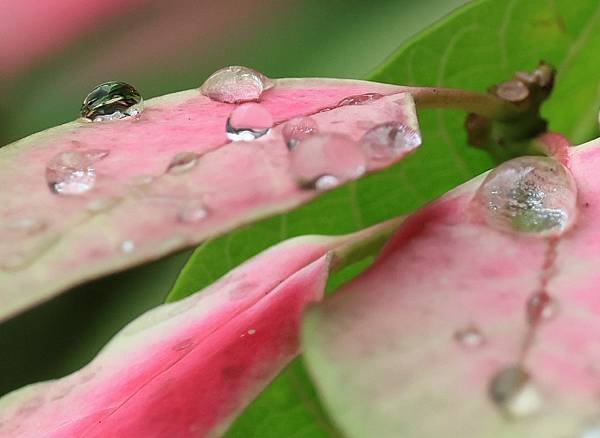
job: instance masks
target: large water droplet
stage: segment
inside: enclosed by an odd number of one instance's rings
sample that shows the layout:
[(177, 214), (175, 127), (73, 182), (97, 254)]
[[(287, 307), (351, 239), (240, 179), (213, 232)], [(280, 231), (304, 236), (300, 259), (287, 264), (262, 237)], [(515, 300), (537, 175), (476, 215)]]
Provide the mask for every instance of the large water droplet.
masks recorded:
[(398, 158), (411, 151), (421, 144), (421, 137), (419, 133), (411, 128), (399, 122), (387, 122), (378, 125), (366, 132), (361, 139), (361, 145), (365, 154), (370, 161), (379, 162), (387, 162)]
[(542, 405), (542, 397), (537, 387), (531, 378), (530, 374), (521, 366), (515, 365), (500, 370), (492, 379), (488, 388), (490, 397), (497, 407), (506, 415), (511, 418), (517, 419), (529, 416), (539, 411)]
[(208, 211), (200, 201), (191, 201), (185, 204), (178, 214), (178, 220), (183, 223), (188, 223), (190, 224), (199, 222), (205, 219), (208, 215)]
[(49, 187), (52, 192), (63, 195), (71, 195), (80, 194), (88, 191), (94, 186), (96, 177), (95, 170), (91, 160), (83, 153), (75, 151), (67, 151), (55, 155), (48, 163), (46, 169), (46, 180)]
[(363, 94), (350, 96), (345, 98), (338, 102), (337, 106), (356, 105), (362, 105), (370, 103), (383, 97), (383, 95), (378, 93), (365, 93)]
[(263, 136), (268, 133), (273, 124), (273, 120), (272, 116), (268, 110), (259, 104), (255, 103), (246, 103), (235, 108), (230, 114), (226, 124), (226, 130), (228, 139), (235, 141), (250, 141)]
[(485, 342), (484, 337), (477, 327), (471, 325), (466, 327), (455, 332), (454, 338), (458, 344), (462, 347), (466, 349), (474, 349), (482, 346)]
[(535, 325), (542, 321), (552, 318), (556, 312), (556, 303), (549, 294), (544, 291), (537, 292), (532, 295), (527, 302), (526, 312), (528, 321), (531, 325)]
[(133, 116), (137, 116), (143, 111), (143, 100), (140, 94), (133, 86), (123, 82), (109, 81), (95, 87), (86, 97), (81, 108), (81, 116), (94, 122), (115, 120)]
[(549, 235), (561, 234), (568, 229), (575, 219), (577, 191), (575, 183), (569, 171), (560, 163), (552, 159), (544, 157), (521, 157), (503, 163), (487, 176), (475, 195), (475, 202), (479, 205), (488, 224), (502, 230)]
[(310, 136), (319, 132), (318, 126), (315, 120), (309, 117), (299, 117), (289, 120), (283, 127), (282, 134), (289, 149), (293, 149), (297, 144)]
[(316, 134), (304, 140), (291, 150), (290, 155), (292, 174), (300, 186), (307, 188), (327, 189), (357, 178), (364, 174), (366, 167), (365, 158), (358, 144), (348, 137), (340, 134)]
[(179, 174), (184, 173), (192, 169), (197, 163), (199, 155), (193, 152), (180, 152), (173, 157), (167, 168), (167, 172), (173, 174)]
[(259, 100), (263, 92), (273, 87), (273, 82), (262, 74), (250, 68), (241, 66), (230, 66), (221, 69), (212, 74), (204, 83), (201, 87), (202, 94), (216, 101), (230, 103), (236, 103), (254, 101)]

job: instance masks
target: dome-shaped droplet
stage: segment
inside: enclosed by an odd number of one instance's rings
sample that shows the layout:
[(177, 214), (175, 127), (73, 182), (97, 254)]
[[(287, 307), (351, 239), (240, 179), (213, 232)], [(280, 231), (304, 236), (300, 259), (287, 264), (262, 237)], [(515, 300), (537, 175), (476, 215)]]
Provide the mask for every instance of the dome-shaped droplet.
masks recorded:
[(366, 132), (361, 139), (361, 146), (365, 154), (370, 162), (388, 162), (398, 158), (413, 150), (421, 144), (421, 137), (419, 133), (411, 128), (399, 122), (388, 122), (378, 125)]
[(230, 66), (221, 69), (212, 74), (204, 83), (201, 87), (202, 94), (216, 101), (228, 103), (236, 103), (254, 101), (259, 100), (263, 92), (273, 87), (272, 81), (262, 74), (250, 68), (241, 66)]
[(133, 116), (137, 116), (143, 111), (143, 100), (140, 94), (133, 86), (123, 82), (111, 81), (96, 86), (86, 97), (81, 108), (81, 116), (94, 122), (115, 120)]
[(522, 366), (516, 365), (505, 368), (501, 370), (493, 376), (488, 389), (490, 398), (499, 409), (504, 414), (510, 418), (517, 419), (529, 416), (539, 411), (542, 405), (542, 398), (538, 388), (533, 381), (529, 373)]
[(208, 215), (208, 211), (203, 204), (199, 201), (190, 201), (184, 205), (181, 209), (178, 214), (178, 220), (183, 223), (187, 223), (190, 224), (199, 222), (204, 220)]
[(474, 349), (482, 346), (485, 341), (484, 337), (477, 327), (471, 325), (466, 327), (455, 332), (454, 338), (458, 344), (462, 347), (466, 349)]
[(370, 103), (383, 97), (383, 95), (378, 93), (364, 93), (364, 94), (349, 96), (345, 98), (338, 102), (337, 106), (356, 105), (362, 105)]
[(359, 177), (366, 171), (365, 158), (358, 144), (348, 137), (341, 134), (317, 134), (305, 139), (290, 151), (291, 169), (294, 178), (300, 186), (307, 188), (327, 189)]
[(131, 240), (123, 240), (119, 246), (119, 249), (121, 252), (126, 254), (131, 253), (136, 249), (136, 247), (135, 243)]
[(167, 172), (173, 174), (179, 174), (184, 173), (192, 169), (197, 163), (199, 155), (193, 152), (180, 152), (173, 157), (167, 168)]
[(91, 160), (83, 153), (75, 151), (67, 151), (55, 155), (48, 163), (46, 169), (46, 181), (51, 191), (57, 194), (66, 195), (74, 195), (83, 193), (88, 191), (94, 186), (96, 177), (95, 170)]
[(566, 231), (575, 219), (577, 191), (575, 183), (569, 171), (559, 162), (547, 157), (521, 157), (503, 163), (488, 175), (476, 193), (474, 200), (488, 224), (502, 230), (544, 235), (556, 235)]
[(306, 138), (319, 132), (318, 126), (315, 120), (309, 117), (298, 117), (292, 119), (285, 123), (282, 130), (282, 134), (289, 149), (291, 149)]
[(543, 321), (551, 319), (556, 314), (556, 304), (554, 299), (549, 294), (544, 291), (534, 293), (528, 300), (526, 308), (527, 321), (532, 325), (535, 325)]
[(268, 133), (273, 124), (273, 118), (271, 114), (266, 108), (259, 104), (255, 103), (246, 103), (235, 108), (230, 114), (226, 124), (226, 131), (228, 139), (235, 141), (250, 141), (263, 136)]

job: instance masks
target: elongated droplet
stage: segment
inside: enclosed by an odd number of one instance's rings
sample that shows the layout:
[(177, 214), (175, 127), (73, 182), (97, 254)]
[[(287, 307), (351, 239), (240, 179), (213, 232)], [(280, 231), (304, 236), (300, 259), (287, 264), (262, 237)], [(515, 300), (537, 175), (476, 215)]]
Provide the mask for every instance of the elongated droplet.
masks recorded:
[(552, 235), (560, 235), (573, 224), (576, 214), (577, 187), (569, 171), (560, 163), (550, 158), (542, 157), (521, 157), (503, 163), (488, 175), (476, 193), (474, 201), (479, 207), (486, 222), (490, 225), (501, 230), (535, 234), (543, 236)]
[(318, 126), (315, 120), (309, 117), (298, 117), (290, 120), (285, 124), (282, 130), (282, 134), (289, 149), (291, 149), (304, 139), (319, 132)]
[(526, 313), (529, 324), (534, 325), (553, 317), (556, 312), (556, 303), (549, 294), (544, 291), (533, 293), (527, 303)]
[(398, 158), (408, 153), (413, 150), (421, 144), (421, 137), (419, 133), (411, 128), (399, 122), (387, 122), (376, 126), (371, 129), (364, 134), (360, 142), (364, 152), (370, 162), (388, 162)]
[(340, 134), (316, 134), (304, 140), (290, 151), (290, 166), (293, 176), (300, 186), (306, 188), (314, 188), (322, 190), (331, 188), (357, 178), (364, 174), (366, 167), (365, 158), (358, 144), (348, 137)]
[(454, 338), (458, 344), (462, 347), (466, 349), (474, 349), (480, 347), (484, 344), (485, 340), (483, 336), (477, 327), (472, 326), (468, 326), (464, 328), (459, 330), (454, 334)]
[(123, 82), (109, 81), (95, 87), (85, 98), (80, 112), (82, 117), (95, 122), (116, 120), (128, 117), (137, 117), (143, 110), (143, 100), (140, 94), (133, 86)]
[(91, 149), (83, 151), (84, 155), (93, 162), (101, 160), (107, 157), (110, 153), (110, 151), (106, 149)]
[(259, 104), (255, 103), (246, 103), (237, 107), (231, 112), (226, 124), (226, 130), (228, 139), (235, 141), (250, 141), (263, 136), (268, 133), (273, 124), (273, 120), (272, 116), (268, 110)]
[(383, 97), (383, 95), (378, 93), (365, 93), (363, 94), (350, 96), (345, 98), (338, 102), (337, 106), (356, 105), (364, 105), (379, 99)]
[(183, 208), (179, 211), (178, 216), (178, 220), (183, 223), (188, 223), (190, 224), (199, 222), (205, 219), (208, 215), (208, 211), (200, 201), (191, 201), (183, 206)]
[(192, 169), (197, 163), (199, 155), (193, 152), (180, 152), (173, 157), (167, 168), (167, 172), (173, 174), (179, 174), (184, 173)]
[(263, 92), (273, 87), (273, 82), (268, 78), (262, 74), (250, 68), (241, 66), (230, 66), (221, 69), (212, 74), (204, 83), (201, 87), (202, 94), (216, 101), (228, 103), (239, 103), (259, 100)]
[(542, 397), (537, 387), (531, 378), (530, 374), (521, 366), (515, 365), (500, 370), (492, 379), (488, 388), (490, 398), (503, 414), (513, 419), (517, 419), (529, 416), (539, 411), (542, 405)]
[(88, 191), (94, 186), (96, 177), (95, 170), (91, 160), (86, 157), (84, 153), (73, 151), (67, 151), (55, 155), (48, 163), (46, 169), (46, 181), (51, 191), (57, 194), (64, 195), (74, 195), (83, 193)]

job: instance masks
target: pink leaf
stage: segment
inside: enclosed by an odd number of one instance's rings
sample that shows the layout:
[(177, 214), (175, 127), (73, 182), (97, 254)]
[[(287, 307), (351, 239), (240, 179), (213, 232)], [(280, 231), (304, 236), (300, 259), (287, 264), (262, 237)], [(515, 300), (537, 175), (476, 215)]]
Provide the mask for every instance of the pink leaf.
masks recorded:
[(301, 313), (307, 304), (322, 297), (330, 266), (338, 266), (358, 255), (368, 246), (382, 244), (399, 222), (391, 221), (351, 235), (334, 237), (310, 236), (289, 240), (264, 252), (237, 268), (205, 290), (175, 303), (162, 305), (137, 319), (120, 332), (91, 363), (78, 372), (64, 378), (23, 388), (0, 399), (0, 436), (23, 437), (122, 437), (184, 437), (213, 435), (223, 431), (234, 417), (296, 356), (299, 347), (298, 334)]
[(562, 166), (546, 158), (520, 158), (502, 165), (484, 181), (480, 177), (453, 191), (408, 219), (388, 244), (379, 260), (362, 276), (307, 314), (304, 330), (304, 348), (310, 370), (333, 417), (348, 436), (411, 437), (465, 436), (470, 437), (533, 437), (591, 436), (598, 433), (598, 409), (600, 345), (600, 270), (600, 221), (600, 139), (570, 150), (569, 166), (578, 190)]
[[(310, 188), (294, 171), (290, 153), (282, 134), (284, 121), (298, 116), (311, 115), (322, 133), (345, 134), (355, 143), (372, 126), (392, 120), (418, 130), (412, 99), (401, 87), (358, 81), (323, 79), (285, 79), (275, 81), (275, 86), (262, 94), (260, 101), (261, 108), (270, 112), (276, 125), (269, 133), (253, 141), (227, 141), (226, 122), (235, 105), (210, 100), (197, 90), (186, 91), (148, 101), (140, 117), (107, 122), (88, 122), (80, 120), (34, 135), (0, 149), (0, 185), (5, 188), (0, 196), (0, 321), (77, 283), (163, 256), (262, 217), (290, 209), (315, 197), (319, 191)], [(368, 92), (388, 95), (361, 104), (336, 106), (343, 98)], [(64, 171), (76, 167), (75, 180), (64, 183)], [(388, 165), (400, 159), (411, 150), (407, 149), (383, 162)], [(364, 167), (358, 166), (348, 177), (357, 177)], [(328, 163), (313, 161), (326, 171)]]

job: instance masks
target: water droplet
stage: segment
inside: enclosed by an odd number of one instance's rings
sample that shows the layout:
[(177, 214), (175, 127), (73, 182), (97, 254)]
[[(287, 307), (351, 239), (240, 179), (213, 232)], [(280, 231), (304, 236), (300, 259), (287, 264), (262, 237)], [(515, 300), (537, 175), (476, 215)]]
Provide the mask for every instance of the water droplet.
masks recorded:
[(250, 329), (246, 332), (250, 335), (254, 335), (256, 333), (256, 329)]
[(86, 207), (89, 212), (93, 213), (97, 213), (108, 210), (112, 207), (117, 203), (118, 199), (114, 197), (109, 197), (107, 198), (103, 198), (95, 199), (89, 202)]
[(577, 191), (575, 183), (569, 171), (560, 163), (550, 158), (542, 157), (521, 157), (503, 163), (488, 175), (478, 190), (474, 199), (483, 211), (483, 215), (488, 224), (502, 230), (544, 235), (556, 235), (565, 232), (575, 219)]
[(132, 253), (135, 249), (136, 248), (135, 243), (131, 240), (124, 240), (120, 245), (120, 251), (123, 253)]
[(16, 271), (26, 266), (28, 262), (28, 258), (23, 254), (17, 252), (3, 255), (0, 261), (0, 269), (4, 271)]
[(291, 149), (306, 138), (319, 132), (318, 126), (315, 120), (309, 117), (299, 117), (289, 120), (283, 127), (282, 134), (289, 149)]
[(544, 291), (537, 292), (531, 296), (527, 302), (526, 312), (528, 321), (531, 325), (535, 325), (542, 321), (552, 318), (556, 312), (556, 304), (552, 297)]
[(386, 162), (398, 158), (411, 151), (421, 144), (421, 137), (419, 133), (411, 128), (399, 122), (387, 122), (378, 125), (366, 132), (361, 139), (361, 145), (365, 154), (370, 161), (382, 161)]
[(133, 186), (145, 186), (150, 184), (154, 181), (154, 177), (151, 175), (138, 175), (134, 177), (133, 178), (131, 182)]
[(193, 339), (189, 338), (181, 341), (174, 345), (172, 349), (174, 351), (180, 351), (185, 350), (190, 348), (194, 345), (192, 340)]
[(173, 174), (179, 174), (184, 173), (192, 169), (197, 163), (199, 155), (193, 152), (180, 152), (173, 157), (167, 168), (167, 172)]
[(273, 124), (273, 119), (268, 110), (259, 104), (255, 103), (246, 103), (235, 108), (230, 114), (227, 120), (226, 129), (228, 139), (235, 141), (250, 141), (263, 136), (268, 133)]
[(128, 117), (136, 117), (143, 111), (143, 100), (140, 94), (133, 86), (123, 82), (110, 81), (96, 86), (86, 97), (81, 108), (81, 116), (95, 122), (116, 120)]
[(489, 386), (489, 394), (491, 399), (502, 412), (509, 417), (515, 419), (526, 417), (532, 415), (540, 410), (542, 403), (542, 397), (537, 387), (532, 380), (530, 375), (522, 366), (515, 365), (500, 370), (492, 379)]
[(291, 150), (290, 155), (291, 164), (290, 165), (293, 176), (301, 187), (308, 188), (315, 188), (320, 190), (327, 189), (357, 178), (364, 174), (366, 167), (365, 158), (358, 144), (348, 137), (340, 134), (316, 134), (304, 140)]
[(263, 92), (273, 87), (273, 82), (268, 78), (262, 74), (250, 68), (241, 66), (230, 66), (221, 69), (212, 74), (204, 83), (201, 87), (202, 94), (216, 101), (228, 103), (239, 103), (259, 100)]
[(32, 235), (37, 233), (43, 230), (48, 226), (45, 220), (39, 218), (27, 217), (23, 217), (11, 221), (6, 224), (6, 228), (12, 233), (17, 233), (20, 235)]
[(350, 96), (345, 98), (338, 102), (337, 106), (358, 105), (362, 105), (370, 103), (383, 97), (383, 95), (378, 93), (365, 93), (363, 94)]
[(87, 150), (83, 151), (84, 155), (93, 162), (101, 160), (107, 157), (110, 153), (111, 152), (107, 149), (89, 149), (91, 150)]
[(480, 347), (484, 344), (485, 340), (483, 336), (477, 327), (472, 326), (468, 326), (464, 328), (455, 332), (454, 339), (458, 342), (461, 347), (468, 349), (472, 349)]
[(208, 212), (203, 204), (199, 201), (192, 201), (186, 204), (185, 204), (183, 208), (179, 211), (178, 216), (179, 221), (185, 223), (195, 223), (199, 222), (203, 220), (208, 216)]
[(51, 191), (57, 194), (66, 195), (71, 195), (80, 194), (88, 191), (94, 186), (96, 177), (95, 170), (91, 160), (82, 153), (74, 151), (67, 151), (55, 155), (48, 163), (46, 170), (46, 177), (47, 183)]

